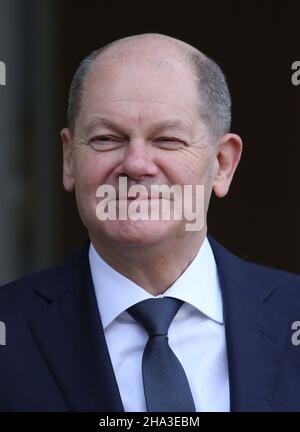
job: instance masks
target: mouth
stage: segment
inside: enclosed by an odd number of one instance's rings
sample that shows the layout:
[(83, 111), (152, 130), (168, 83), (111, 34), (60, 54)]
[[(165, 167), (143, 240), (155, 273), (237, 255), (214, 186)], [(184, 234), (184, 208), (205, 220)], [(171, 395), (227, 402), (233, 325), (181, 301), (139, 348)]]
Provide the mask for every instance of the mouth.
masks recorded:
[(165, 198), (159, 197), (160, 198), (144, 197), (145, 196), (139, 197), (129, 197), (127, 196), (126, 198), (122, 198), (116, 197), (116, 201), (146, 201), (161, 200)]
[(165, 199), (167, 198), (163, 196), (153, 196), (149, 193), (150, 194), (143, 194), (139, 193), (135, 196), (123, 195), (120, 196), (118, 192), (116, 194), (115, 200), (118, 201), (153, 201)]

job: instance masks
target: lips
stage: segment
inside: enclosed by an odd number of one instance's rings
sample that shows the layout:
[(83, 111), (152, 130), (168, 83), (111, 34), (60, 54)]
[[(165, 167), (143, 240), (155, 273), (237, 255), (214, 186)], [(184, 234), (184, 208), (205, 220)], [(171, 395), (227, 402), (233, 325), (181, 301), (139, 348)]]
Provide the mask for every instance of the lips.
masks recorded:
[[(122, 197), (121, 200), (134, 201), (137, 200), (139, 201), (144, 200), (155, 200), (160, 199), (161, 201), (162, 197), (156, 198), (151, 198), (151, 196), (147, 196), (139, 197), (141, 196), (135, 197), (131, 197), (127, 196), (125, 199), (123, 198)], [(118, 196), (116, 197), (116, 201), (119, 201), (120, 199)]]
[(128, 196), (130, 195), (124, 196), (126, 194), (121, 194), (121, 197), (119, 193), (120, 192), (116, 192), (116, 199), (117, 201), (122, 200), (134, 201), (135, 200), (149, 200), (154, 199), (151, 197), (151, 193), (147, 194), (144, 193), (144, 194), (139, 193), (138, 192), (136, 196)]

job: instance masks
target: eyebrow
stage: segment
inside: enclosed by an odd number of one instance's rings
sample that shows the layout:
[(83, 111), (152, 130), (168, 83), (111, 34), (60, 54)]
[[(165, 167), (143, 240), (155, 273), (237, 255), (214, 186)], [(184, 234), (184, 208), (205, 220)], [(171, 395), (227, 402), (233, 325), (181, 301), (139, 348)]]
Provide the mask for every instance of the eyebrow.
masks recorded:
[[(178, 119), (172, 119), (170, 120), (162, 121), (156, 123), (150, 127), (151, 133), (158, 133), (162, 132), (167, 129), (183, 129), (187, 132), (187, 126), (182, 120)], [(103, 117), (94, 117), (89, 123), (86, 127), (86, 132), (90, 132), (94, 127), (99, 126), (105, 126), (112, 129), (121, 134), (125, 134), (123, 128), (111, 120), (107, 118)]]

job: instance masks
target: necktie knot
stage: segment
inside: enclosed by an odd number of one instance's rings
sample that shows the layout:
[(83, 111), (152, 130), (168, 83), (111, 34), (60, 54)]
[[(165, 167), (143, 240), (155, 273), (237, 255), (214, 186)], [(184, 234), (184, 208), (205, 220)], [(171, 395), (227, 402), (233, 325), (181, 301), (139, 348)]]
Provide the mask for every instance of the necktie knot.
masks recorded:
[(167, 335), (170, 325), (176, 314), (182, 305), (184, 301), (169, 297), (164, 297), (162, 298), (147, 299), (138, 303), (127, 309), (128, 313), (138, 322), (144, 327), (148, 334), (150, 336)]

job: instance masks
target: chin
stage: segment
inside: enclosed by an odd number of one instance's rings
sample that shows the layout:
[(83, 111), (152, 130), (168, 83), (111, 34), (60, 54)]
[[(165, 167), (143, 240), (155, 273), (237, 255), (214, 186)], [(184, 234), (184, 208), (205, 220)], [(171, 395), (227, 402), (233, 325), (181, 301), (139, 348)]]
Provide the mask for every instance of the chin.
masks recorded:
[(117, 221), (106, 221), (98, 222), (100, 226), (93, 232), (97, 231), (98, 233), (97, 237), (103, 239), (106, 243), (110, 242), (119, 245), (130, 247), (134, 247), (149, 246), (161, 243), (166, 239), (175, 236), (176, 226), (179, 222), (169, 221), (129, 221), (131, 220), (123, 221)]

